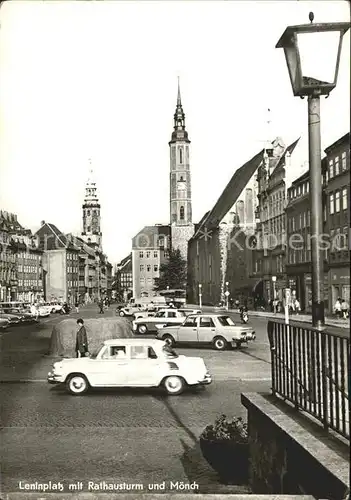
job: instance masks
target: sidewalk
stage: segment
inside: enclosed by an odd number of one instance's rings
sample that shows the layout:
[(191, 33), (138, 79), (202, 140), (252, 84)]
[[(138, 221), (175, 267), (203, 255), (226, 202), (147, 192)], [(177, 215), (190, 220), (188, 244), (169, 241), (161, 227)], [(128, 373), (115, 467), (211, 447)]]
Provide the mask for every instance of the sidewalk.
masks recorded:
[[(285, 318), (283, 313), (274, 313), (267, 311), (259, 311), (249, 310), (248, 312), (249, 316), (256, 317), (263, 317), (269, 319), (280, 319), (284, 320)], [(325, 324), (328, 326), (332, 326), (341, 328), (350, 329), (350, 320), (346, 319), (328, 318), (328, 316), (325, 320)], [(312, 324), (312, 319), (311, 315), (303, 314), (297, 314), (289, 315), (289, 321), (295, 321)], [(209, 311), (214, 310), (217, 312), (225, 311), (225, 309), (217, 307), (204, 305), (200, 308), (204, 311)], [(238, 314), (238, 309), (229, 309), (229, 312)], [(199, 308), (199, 305), (187, 305), (187, 307), (192, 308)]]

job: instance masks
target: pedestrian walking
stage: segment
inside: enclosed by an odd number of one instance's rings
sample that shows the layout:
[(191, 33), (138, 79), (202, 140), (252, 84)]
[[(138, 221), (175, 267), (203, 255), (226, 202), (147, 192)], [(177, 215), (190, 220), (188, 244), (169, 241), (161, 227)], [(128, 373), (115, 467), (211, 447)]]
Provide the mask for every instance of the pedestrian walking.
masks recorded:
[(98, 304), (99, 306), (99, 314), (104, 314), (104, 303), (102, 299), (101, 299)]
[(79, 330), (77, 331), (76, 338), (76, 345), (75, 349), (77, 358), (86, 356), (88, 352), (88, 345), (86, 329), (85, 328), (83, 318), (82, 320), (81, 318), (77, 320), (77, 325), (79, 326)]
[(301, 307), (299, 302), (298, 299), (295, 299), (294, 305), (295, 313), (298, 315), (301, 310)]
[(341, 302), (341, 307), (342, 317), (345, 319), (347, 319), (349, 315), (349, 305), (344, 298)]
[(76, 313), (79, 313), (79, 302), (77, 301), (76, 300), (75, 305)]
[(335, 303), (334, 306), (334, 312), (337, 318), (341, 318), (342, 317), (341, 300), (342, 299), (338, 298)]
[(36, 303), (33, 303), (30, 308), (32, 316), (34, 317), (35, 321), (37, 321), (39, 317), (39, 309)]

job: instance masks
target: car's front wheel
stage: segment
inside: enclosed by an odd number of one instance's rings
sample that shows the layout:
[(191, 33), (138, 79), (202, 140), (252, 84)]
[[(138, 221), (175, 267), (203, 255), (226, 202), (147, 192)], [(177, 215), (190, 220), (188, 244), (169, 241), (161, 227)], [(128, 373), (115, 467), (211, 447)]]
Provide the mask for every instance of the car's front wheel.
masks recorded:
[(167, 334), (163, 336), (162, 339), (163, 340), (171, 347), (174, 347), (175, 343), (175, 341), (173, 337), (171, 335)]
[(147, 326), (144, 324), (139, 324), (137, 327), (137, 332), (140, 334), (145, 334), (147, 331)]
[(177, 395), (183, 392), (184, 391), (185, 383), (183, 378), (178, 376), (169, 376), (164, 380), (163, 384), (166, 391), (169, 395)]
[(70, 393), (74, 395), (80, 395), (85, 393), (88, 389), (89, 385), (87, 380), (85, 376), (81, 374), (70, 375), (66, 383), (67, 388)]
[(227, 341), (222, 337), (215, 337), (213, 340), (213, 345), (214, 349), (221, 351), (225, 350), (227, 347)]

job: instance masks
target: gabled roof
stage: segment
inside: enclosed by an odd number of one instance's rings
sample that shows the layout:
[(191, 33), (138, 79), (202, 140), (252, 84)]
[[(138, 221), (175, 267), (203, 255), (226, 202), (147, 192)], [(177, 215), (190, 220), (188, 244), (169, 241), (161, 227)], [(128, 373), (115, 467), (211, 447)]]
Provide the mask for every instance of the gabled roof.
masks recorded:
[(344, 144), (344, 143), (350, 145), (350, 132), (347, 133), (332, 144), (327, 147), (324, 151), (327, 155), (332, 152), (333, 152), (333, 150), (340, 146)]
[(171, 233), (171, 229), (169, 225), (156, 225), (152, 226), (146, 226), (133, 237), (132, 242), (132, 248), (136, 248), (145, 249), (150, 248), (150, 249), (158, 247), (157, 241), (159, 236), (169, 237)]
[(66, 248), (72, 250), (79, 250), (79, 248), (72, 243), (72, 239), (68, 237), (64, 234), (54, 225), (50, 223), (44, 223), (41, 228), (34, 234), (40, 238), (40, 248), (45, 246), (45, 250), (54, 250)]
[(207, 216), (204, 217), (202, 222), (193, 238), (195, 238), (200, 230), (204, 227), (208, 229), (217, 227), (220, 222), (239, 197), (242, 191), (252, 176), (259, 166), (262, 160), (264, 151), (263, 149), (241, 167), (237, 169), (229, 182), (214, 206)]
[(292, 154), (300, 139), (299, 137), (298, 139), (291, 144), (286, 148), (284, 152), (281, 156), (278, 162), (271, 175), (275, 175), (273, 174), (278, 171), (281, 167), (285, 165), (285, 159), (287, 154), (291, 155)]

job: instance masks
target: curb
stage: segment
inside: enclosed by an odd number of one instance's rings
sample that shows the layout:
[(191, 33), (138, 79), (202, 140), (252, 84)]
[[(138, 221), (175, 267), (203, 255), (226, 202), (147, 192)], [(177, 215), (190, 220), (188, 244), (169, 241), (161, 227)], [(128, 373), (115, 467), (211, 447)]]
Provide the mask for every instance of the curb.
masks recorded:
[[(249, 316), (256, 317), (260, 317), (270, 319), (280, 319), (284, 320), (285, 318), (284, 314), (281, 313), (261, 312), (249, 310), (248, 312)], [(345, 329), (350, 329), (350, 321), (346, 320), (340, 323), (335, 321), (336, 320), (326, 318), (325, 325)], [(289, 320), (298, 322), (303, 323), (312, 323), (312, 317), (303, 314), (301, 315), (289, 315)], [(213, 306), (207, 306), (205, 305), (200, 308), (204, 310), (215, 310), (220, 311), (227, 312), (226, 310)], [(233, 313), (238, 314), (240, 313), (236, 310), (238, 309), (230, 309), (227, 311)], [(200, 307), (197, 305), (193, 305), (191, 303), (188, 307)]]

